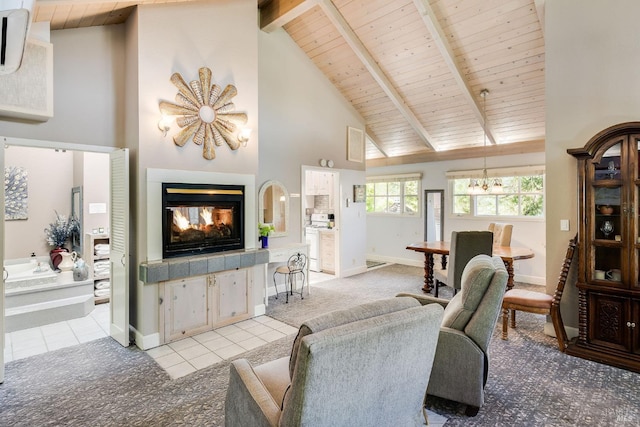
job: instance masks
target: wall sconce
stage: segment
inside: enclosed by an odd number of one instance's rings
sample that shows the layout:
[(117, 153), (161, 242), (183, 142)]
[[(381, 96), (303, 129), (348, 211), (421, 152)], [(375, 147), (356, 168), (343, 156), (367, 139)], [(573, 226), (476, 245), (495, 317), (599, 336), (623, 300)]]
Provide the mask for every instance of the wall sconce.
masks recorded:
[(334, 162), (332, 160), (320, 159), (319, 162), (320, 166), (323, 167), (327, 167), (331, 168), (334, 166)]
[(240, 131), (238, 135), (238, 141), (243, 145), (241, 146), (246, 147), (252, 131), (253, 130), (249, 127), (243, 127)]
[(167, 115), (163, 114), (161, 118), (158, 122), (158, 127), (161, 131), (162, 133), (165, 138), (167, 134), (170, 129), (170, 122), (171, 120)]

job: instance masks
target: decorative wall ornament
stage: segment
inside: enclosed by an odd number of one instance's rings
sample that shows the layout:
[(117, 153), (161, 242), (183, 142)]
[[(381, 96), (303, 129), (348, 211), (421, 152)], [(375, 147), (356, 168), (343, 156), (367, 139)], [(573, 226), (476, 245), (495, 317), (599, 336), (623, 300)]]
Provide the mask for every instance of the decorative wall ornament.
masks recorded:
[(215, 158), (214, 144), (219, 147), (225, 142), (233, 150), (238, 149), (241, 143), (239, 136), (239, 125), (247, 123), (247, 114), (234, 112), (235, 107), (231, 100), (238, 93), (235, 85), (227, 85), (223, 90), (216, 84), (211, 84), (212, 71), (208, 68), (202, 66), (199, 70), (199, 81), (191, 81), (188, 86), (179, 73), (174, 73), (169, 80), (180, 90), (176, 95), (176, 104), (162, 100), (159, 105), (162, 114), (180, 116), (175, 121), (182, 130), (172, 138), (177, 146), (184, 146), (187, 141), (192, 138), (197, 145), (203, 145), (203, 157), (210, 160)]
[(22, 167), (5, 167), (4, 174), (5, 198), (5, 220), (23, 220), (28, 219), (28, 177), (27, 170)]
[(360, 163), (364, 162), (364, 132), (360, 129), (348, 127), (347, 140), (347, 160)]

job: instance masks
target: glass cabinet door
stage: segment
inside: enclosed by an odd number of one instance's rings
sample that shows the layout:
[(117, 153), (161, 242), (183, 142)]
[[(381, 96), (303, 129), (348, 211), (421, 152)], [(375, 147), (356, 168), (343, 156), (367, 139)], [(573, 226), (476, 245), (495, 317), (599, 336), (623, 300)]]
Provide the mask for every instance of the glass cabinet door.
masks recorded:
[(625, 192), (623, 175), (625, 176), (627, 167), (623, 141), (621, 141), (608, 148), (600, 159), (593, 162), (591, 194), (592, 198), (591, 208), (592, 216), (591, 226), (592, 246), (591, 257), (593, 264), (591, 280), (596, 283), (600, 283), (607, 286), (622, 286), (625, 260), (628, 254), (624, 247), (629, 226), (627, 218), (627, 199)]
[(631, 238), (630, 246), (632, 247), (632, 262), (630, 267), (631, 277), (630, 285), (632, 289), (640, 289), (640, 277), (639, 273), (640, 267), (640, 210), (639, 206), (640, 196), (640, 135), (631, 135), (631, 156), (630, 173), (632, 178), (633, 198), (629, 205), (630, 212), (629, 215), (629, 226), (631, 230), (630, 234)]

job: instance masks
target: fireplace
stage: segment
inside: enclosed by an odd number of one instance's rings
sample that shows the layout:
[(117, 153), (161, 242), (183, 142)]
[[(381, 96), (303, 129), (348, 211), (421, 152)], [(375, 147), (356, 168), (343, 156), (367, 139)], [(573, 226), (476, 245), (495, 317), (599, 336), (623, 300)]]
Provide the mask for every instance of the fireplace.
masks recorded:
[(163, 249), (163, 258), (168, 258), (233, 250), (244, 249), (244, 186), (238, 185), (194, 184), (162, 183), (162, 202), (163, 216), (162, 227)]

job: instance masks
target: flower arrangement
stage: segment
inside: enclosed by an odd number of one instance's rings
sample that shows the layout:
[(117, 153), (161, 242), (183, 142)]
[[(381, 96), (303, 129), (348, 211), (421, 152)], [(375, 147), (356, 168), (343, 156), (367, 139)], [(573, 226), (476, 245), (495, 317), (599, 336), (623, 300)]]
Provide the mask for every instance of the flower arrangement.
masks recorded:
[(73, 233), (79, 231), (79, 222), (72, 216), (68, 218), (64, 215), (59, 215), (56, 210), (56, 218), (55, 222), (49, 224), (49, 227), (44, 230), (45, 232), (47, 243), (52, 246), (56, 247), (62, 247)]
[(259, 223), (258, 225), (259, 233), (260, 237), (268, 237), (272, 231), (275, 231), (275, 227), (271, 224), (263, 224)]

